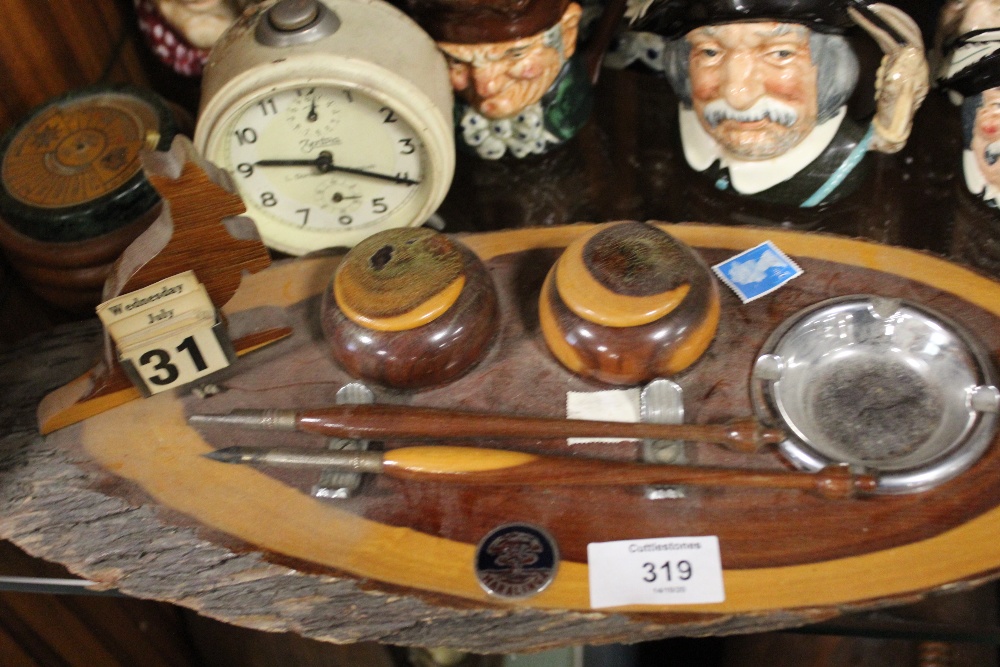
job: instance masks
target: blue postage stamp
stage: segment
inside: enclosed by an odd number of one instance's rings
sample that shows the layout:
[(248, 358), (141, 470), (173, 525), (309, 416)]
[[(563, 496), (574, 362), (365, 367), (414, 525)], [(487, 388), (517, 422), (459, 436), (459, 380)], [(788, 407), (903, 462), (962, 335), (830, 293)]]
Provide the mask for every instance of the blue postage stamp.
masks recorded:
[(772, 292), (803, 273), (802, 269), (776, 246), (772, 241), (768, 240), (731, 258), (712, 267), (721, 280), (737, 294), (744, 304)]

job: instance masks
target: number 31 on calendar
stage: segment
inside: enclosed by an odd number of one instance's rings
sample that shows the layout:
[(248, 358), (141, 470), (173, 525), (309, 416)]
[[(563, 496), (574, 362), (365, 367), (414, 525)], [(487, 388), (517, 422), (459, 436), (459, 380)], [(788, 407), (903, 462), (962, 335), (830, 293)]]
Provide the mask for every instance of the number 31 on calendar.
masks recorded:
[(162, 338), (151, 340), (141, 346), (134, 347), (121, 354), (121, 361), (134, 382), (138, 378), (149, 394), (155, 394), (193, 381), (230, 365), (232, 354), (212, 326), (206, 326), (195, 330), (187, 329)]

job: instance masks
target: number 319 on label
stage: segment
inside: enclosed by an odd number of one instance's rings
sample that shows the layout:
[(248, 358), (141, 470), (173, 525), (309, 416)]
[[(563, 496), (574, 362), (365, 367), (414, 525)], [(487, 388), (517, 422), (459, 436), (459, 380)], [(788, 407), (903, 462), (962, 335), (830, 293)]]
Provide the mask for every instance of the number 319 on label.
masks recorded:
[(591, 606), (595, 608), (642, 604), (667, 605), (723, 602), (725, 598), (718, 537), (712, 536), (630, 540), (588, 544), (588, 564)]
[(155, 394), (193, 381), (230, 365), (232, 357), (231, 348), (222, 344), (212, 327), (204, 327), (193, 330), (187, 329), (121, 352), (121, 359), (128, 375), (136, 382), (137, 378), (147, 394)]

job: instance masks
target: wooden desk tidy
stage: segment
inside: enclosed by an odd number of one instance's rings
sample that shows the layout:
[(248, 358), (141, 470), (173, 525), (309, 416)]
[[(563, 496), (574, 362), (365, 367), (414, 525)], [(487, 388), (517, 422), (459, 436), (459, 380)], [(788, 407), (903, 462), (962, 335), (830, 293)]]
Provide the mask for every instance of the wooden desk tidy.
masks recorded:
[[(173, 390), (119, 407), (39, 439), (28, 419), (43, 390), (73, 376), (99, 341), (97, 330), (68, 329), (45, 345), (22, 346), (0, 360), (0, 378), (13, 388), (5, 449), (10, 458), (0, 499), (0, 533), (38, 555), (67, 564), (77, 574), (136, 595), (191, 606), (226, 621), (273, 631), (296, 631), (319, 639), (462, 647), (481, 652), (538, 649), (550, 646), (785, 628), (996, 578), (1000, 568), (1000, 449), (994, 444), (968, 472), (923, 494), (834, 499), (797, 489), (688, 487), (685, 498), (652, 500), (633, 486), (471, 486), (370, 475), (356, 495), (333, 503), (310, 495), (323, 469), (225, 465), (204, 455), (236, 445), (259, 448), (311, 447), (317, 455), (329, 452), (325, 436), (187, 423), (192, 414), (226, 414), (234, 410), (324, 406), (351, 377), (332, 357), (314, 318), (342, 255), (298, 259), (246, 277), (227, 309), (233, 322), (242, 312), (257, 319), (265, 306), (283, 308), (295, 333), (283, 342), (234, 364), (211, 396)], [(721, 288), (719, 328), (707, 353), (675, 378), (686, 396), (686, 425), (726, 422), (751, 412), (748, 379), (759, 350), (776, 325), (819, 300), (866, 291), (927, 304), (976, 333), (989, 350), (1000, 350), (1000, 284), (925, 253), (831, 236), (703, 225), (659, 226), (713, 264), (770, 239), (805, 271), (781, 290), (747, 304)], [(559, 418), (566, 415), (566, 392), (590, 392), (608, 388), (569, 372), (550, 355), (539, 335), (535, 300), (549, 267), (568, 245), (595, 227), (561, 226), (463, 236), (461, 242), (485, 262), (499, 294), (499, 337), (489, 357), (454, 382), (417, 392), (386, 392), (384, 404)], [(726, 600), (702, 604), (593, 608), (589, 593), (588, 544), (667, 536), (717, 536), (721, 547)], [(537, 596), (512, 602), (495, 599), (478, 584), (473, 567), (476, 546), (493, 528), (513, 522), (535, 524), (552, 536), (562, 558), (554, 581)], [(525, 453), (635, 461), (639, 442), (564, 443), (531, 439), (488, 446)], [(776, 454), (746, 454), (700, 445), (692, 448), (692, 465), (783, 472), (788, 466)], [(394, 456), (400, 442), (387, 442), (384, 450)]]

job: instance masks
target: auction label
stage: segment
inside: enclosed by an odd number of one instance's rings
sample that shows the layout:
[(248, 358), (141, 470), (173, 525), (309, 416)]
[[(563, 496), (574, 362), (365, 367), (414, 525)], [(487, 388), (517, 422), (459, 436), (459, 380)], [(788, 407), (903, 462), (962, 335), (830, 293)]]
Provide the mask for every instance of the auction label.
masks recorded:
[(588, 544), (588, 561), (591, 608), (600, 608), (640, 604), (663, 605), (711, 603), (723, 602), (725, 598), (719, 543), (717, 536), (702, 536), (631, 540)]

